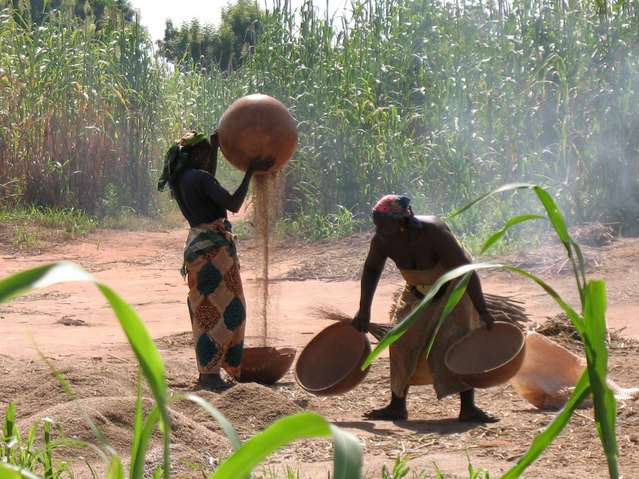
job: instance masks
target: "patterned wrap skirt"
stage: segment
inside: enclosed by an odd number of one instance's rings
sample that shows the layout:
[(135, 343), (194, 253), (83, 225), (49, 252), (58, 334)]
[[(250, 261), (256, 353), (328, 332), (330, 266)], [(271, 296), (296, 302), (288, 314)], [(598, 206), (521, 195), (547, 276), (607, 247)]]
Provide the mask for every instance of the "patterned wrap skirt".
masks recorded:
[(223, 369), (234, 378), (238, 378), (241, 370), (246, 316), (246, 306), (240, 274), (240, 267), (230, 223), (224, 218), (211, 223), (199, 225), (191, 228), (185, 245), (183, 273), (187, 276), (189, 291), (187, 303), (190, 315), (198, 369), (201, 374), (217, 374)]
[[(412, 326), (390, 347), (391, 389), (396, 396), (404, 397), (408, 386), (413, 385), (433, 385), (438, 399), (453, 394), (468, 390), (473, 388), (445, 367), (444, 360), (445, 354), (449, 346), (472, 330), (481, 326), (478, 314), (467, 292), (444, 321), (436, 337), (430, 354), (426, 357), (426, 347), (435, 330), (436, 325), (455, 284), (449, 284), (443, 294), (437, 296)], [(394, 308), (392, 322), (395, 324), (407, 317), (421, 302), (423, 297), (438, 278), (447, 272), (441, 265), (436, 265), (433, 269), (421, 271), (413, 270), (400, 270), (406, 282)]]

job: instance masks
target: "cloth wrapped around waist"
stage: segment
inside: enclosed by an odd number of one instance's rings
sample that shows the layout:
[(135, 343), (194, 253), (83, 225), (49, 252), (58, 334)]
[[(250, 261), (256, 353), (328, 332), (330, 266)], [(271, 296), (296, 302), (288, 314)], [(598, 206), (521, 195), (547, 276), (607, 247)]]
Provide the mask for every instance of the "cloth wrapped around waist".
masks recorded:
[[(428, 358), (426, 358), (426, 348), (450, 293), (454, 285), (449, 285), (437, 294), (429, 306), (398, 341), (390, 347), (391, 363), (391, 388), (396, 396), (403, 397), (407, 386), (416, 385), (433, 384), (439, 398), (467, 390), (472, 388), (444, 366), (444, 357), (447, 349), (453, 342), (467, 334), (471, 330), (480, 326), (479, 316), (467, 293), (460, 301), (443, 323), (438, 333)], [(393, 322), (397, 323), (403, 319), (419, 305), (434, 283), (445, 271), (440, 265), (426, 271), (410, 270), (400, 270), (406, 283), (397, 300), (393, 313)]]
[(192, 327), (198, 369), (201, 374), (218, 374), (221, 368), (235, 378), (239, 377), (243, 352), (246, 312), (246, 307), (240, 274), (240, 267), (230, 223), (223, 218), (215, 222), (191, 228), (185, 245), (183, 273), (187, 276), (189, 289), (188, 304)]

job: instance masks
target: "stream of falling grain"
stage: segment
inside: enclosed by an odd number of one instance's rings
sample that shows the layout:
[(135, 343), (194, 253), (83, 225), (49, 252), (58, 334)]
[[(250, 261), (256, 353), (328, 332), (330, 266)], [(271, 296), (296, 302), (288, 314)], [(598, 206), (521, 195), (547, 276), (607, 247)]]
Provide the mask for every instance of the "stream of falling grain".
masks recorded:
[(269, 281), (270, 250), (272, 239), (272, 229), (279, 215), (280, 207), (280, 180), (278, 174), (255, 175), (253, 185), (254, 223), (256, 227), (260, 266), (257, 281), (258, 288), (257, 309), (261, 323), (261, 330), (259, 335), (261, 339), (261, 346), (267, 346), (269, 334), (268, 320), (269, 316)]

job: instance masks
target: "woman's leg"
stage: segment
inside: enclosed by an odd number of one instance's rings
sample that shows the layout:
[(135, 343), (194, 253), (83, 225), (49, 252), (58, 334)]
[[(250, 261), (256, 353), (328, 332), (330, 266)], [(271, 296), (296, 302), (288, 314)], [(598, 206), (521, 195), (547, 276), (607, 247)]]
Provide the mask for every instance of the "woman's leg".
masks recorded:
[(376, 420), (406, 420), (408, 415), (406, 405), (406, 401), (409, 387), (407, 386), (402, 397), (395, 395), (397, 394), (392, 393), (389, 405), (383, 408), (369, 411), (364, 415), (367, 419)]
[[(191, 290), (187, 301), (187, 305), (191, 321), (197, 364), (199, 375), (197, 383), (200, 388), (211, 390), (225, 390), (232, 385), (223, 380), (220, 375), (222, 350), (223, 346), (212, 333), (215, 326), (220, 320), (220, 314), (218, 310), (206, 297), (201, 294), (202, 285), (197, 289), (197, 276), (189, 274), (189, 285)], [(199, 261), (196, 266), (201, 267), (202, 265)]]
[(460, 393), (460, 407), (459, 420), (462, 422), (470, 422), (491, 423), (499, 421), (499, 419), (486, 413), (476, 406), (474, 400), (474, 388)]
[(233, 385), (223, 380), (219, 373), (200, 373), (197, 383), (199, 387), (206, 390), (215, 391), (219, 391), (227, 389)]

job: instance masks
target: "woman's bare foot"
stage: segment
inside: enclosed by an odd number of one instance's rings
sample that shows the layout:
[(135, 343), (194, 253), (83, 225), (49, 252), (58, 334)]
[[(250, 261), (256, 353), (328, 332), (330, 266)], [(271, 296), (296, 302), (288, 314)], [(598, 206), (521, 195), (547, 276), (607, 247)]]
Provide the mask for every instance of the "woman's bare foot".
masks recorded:
[(490, 415), (486, 413), (479, 408), (473, 405), (468, 407), (462, 407), (459, 416), (459, 421), (462, 422), (490, 423), (494, 423), (499, 421), (499, 418)]
[(219, 374), (200, 374), (197, 383), (198, 386), (202, 389), (215, 392), (220, 392), (230, 388), (234, 385), (223, 380)]
[(460, 393), (460, 406), (459, 421), (462, 422), (489, 423), (499, 422), (499, 419), (486, 413), (475, 405), (474, 396), (474, 389), (468, 390)]
[(408, 415), (406, 407), (399, 407), (391, 403), (391, 404), (383, 408), (369, 411), (364, 414), (364, 418), (371, 420), (385, 420), (389, 421), (400, 420), (406, 420)]

